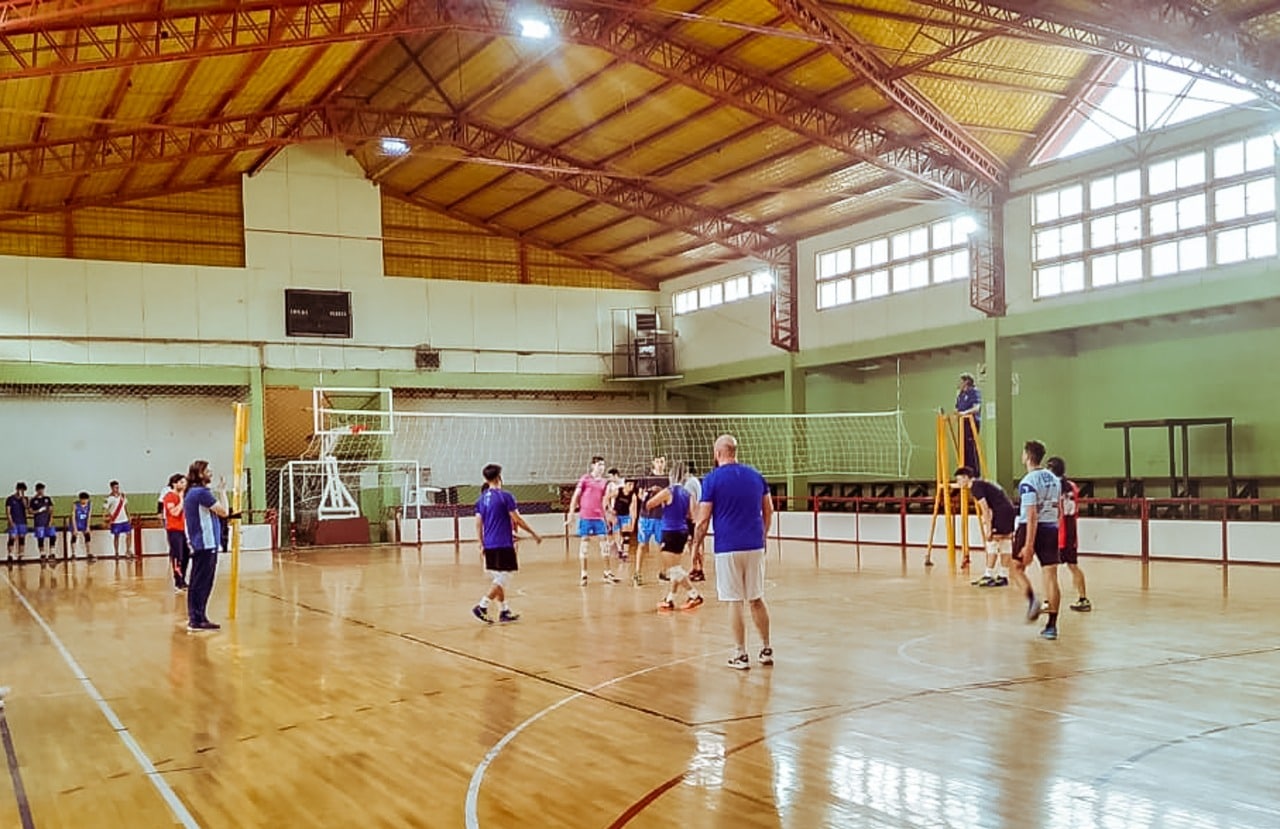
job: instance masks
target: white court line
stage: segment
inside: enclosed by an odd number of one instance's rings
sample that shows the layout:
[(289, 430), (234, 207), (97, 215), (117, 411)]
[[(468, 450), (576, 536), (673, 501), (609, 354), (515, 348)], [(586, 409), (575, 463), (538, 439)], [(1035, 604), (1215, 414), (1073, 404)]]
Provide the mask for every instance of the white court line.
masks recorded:
[(51, 640), (87, 694), (96, 704), (114, 731), (137, 761), (152, 784), (166, 802), (180, 825), (189, 829), (200, 829), (199, 825), (183, 803), (157, 770), (151, 761), (52, 629), (16, 586), (10, 580), (6, 574), (0, 574), (18, 600)]
[(625, 675), (617, 677), (582, 691), (577, 692), (536, 713), (518, 725), (501, 738), (486, 754), (474, 771), (468, 787), (465, 808), (465, 820), (467, 829), (479, 829), (478, 813), (478, 794), (485, 774), (492, 763), (506, 746), (527, 728), (539, 720), (571, 702), (623, 681), (651, 672), (687, 662), (704, 659), (714, 654), (704, 653), (641, 669)]

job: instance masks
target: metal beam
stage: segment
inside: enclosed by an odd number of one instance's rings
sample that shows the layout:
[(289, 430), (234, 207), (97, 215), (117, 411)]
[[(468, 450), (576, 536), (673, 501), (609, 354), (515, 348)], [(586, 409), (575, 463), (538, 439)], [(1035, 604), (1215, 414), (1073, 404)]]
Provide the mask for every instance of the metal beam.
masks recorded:
[(970, 135), (931, 101), (901, 78), (894, 76), (894, 68), (885, 63), (875, 52), (873, 48), (845, 26), (832, 14), (812, 0), (775, 0), (775, 4), (792, 22), (803, 30), (822, 39), (831, 53), (853, 72), (867, 79), (879, 93), (918, 123), (931, 135), (946, 147), (975, 174), (991, 186), (1002, 187), (1007, 180), (1007, 170), (1000, 159)]
[(774, 288), (770, 300), (770, 320), (771, 344), (789, 353), (797, 353), (800, 349), (799, 337), (798, 288), (798, 255), (796, 243), (786, 246), (785, 258), (774, 269)]

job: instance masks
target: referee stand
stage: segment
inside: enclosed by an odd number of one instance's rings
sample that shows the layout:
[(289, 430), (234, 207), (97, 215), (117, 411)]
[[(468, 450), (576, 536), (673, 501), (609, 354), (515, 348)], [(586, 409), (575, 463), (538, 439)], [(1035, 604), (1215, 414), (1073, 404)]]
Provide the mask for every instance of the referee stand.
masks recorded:
[[(935, 439), (936, 476), (934, 501), (929, 535), (926, 547), (925, 566), (933, 566), (932, 555), (939, 514), (944, 515), (946, 530), (948, 565), (951, 570), (956, 570), (957, 533), (955, 520), (957, 512), (951, 496), (953, 470), (964, 463), (966, 440), (976, 447), (979, 468), (975, 470), (979, 477), (985, 478), (985, 453), (974, 414), (948, 413), (940, 409), (936, 420)], [(969, 518), (976, 513), (968, 490), (961, 488), (959, 492), (958, 515), (960, 519), (959, 547), (963, 557), (960, 567), (965, 569), (970, 565)]]

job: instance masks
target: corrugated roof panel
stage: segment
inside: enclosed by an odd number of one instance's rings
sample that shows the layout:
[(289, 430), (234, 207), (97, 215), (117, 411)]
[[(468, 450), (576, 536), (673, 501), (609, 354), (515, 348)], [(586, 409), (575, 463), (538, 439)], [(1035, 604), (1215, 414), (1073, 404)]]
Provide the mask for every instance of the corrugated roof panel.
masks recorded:
[(831, 100), (832, 107), (840, 111), (866, 115), (872, 113), (876, 113), (889, 107), (888, 103), (870, 84), (864, 84), (840, 94)]
[(739, 171), (756, 162), (768, 157), (808, 146), (805, 139), (782, 127), (761, 124), (755, 129), (740, 132), (736, 137), (729, 136), (726, 144), (711, 151), (688, 155), (686, 160), (663, 171), (659, 184), (674, 190), (684, 191), (693, 186), (704, 186)]
[[(461, 163), (450, 169), (430, 183), (422, 193), (427, 198), (438, 203), (452, 203), (463, 199), (467, 196), (490, 184), (506, 172), (504, 168), (495, 166)], [(416, 187), (423, 182), (420, 181), (410, 187)]]
[(744, 33), (742, 28), (718, 22), (724, 20), (743, 25), (764, 26), (776, 20), (779, 16), (777, 9), (770, 3), (759, 0), (719, 0), (699, 9), (696, 5), (687, 11), (695, 10), (701, 21), (680, 23), (676, 30), (680, 35), (717, 48), (723, 48), (742, 37)]
[[(718, 107), (699, 116), (674, 123), (664, 132), (623, 148), (619, 155), (609, 161), (609, 167), (638, 175), (670, 175), (673, 170), (690, 166), (685, 162), (692, 157), (702, 159), (712, 155), (721, 155), (733, 152), (735, 147), (740, 155), (748, 155), (747, 159), (738, 159), (739, 167), (747, 161), (751, 152), (770, 152), (770, 146), (765, 140), (737, 141), (726, 142), (726, 137), (742, 133), (754, 126), (766, 132), (754, 117), (732, 109)], [(691, 170), (700, 180), (707, 180), (707, 171), (695, 162)], [(684, 177), (678, 184), (687, 187), (691, 182)]]
[(174, 186), (178, 188), (206, 181), (215, 173), (224, 170), (229, 160), (228, 155), (202, 157), (191, 159), (186, 162), (178, 176), (173, 182)]
[[(0, 210), (5, 210), (12, 209), (17, 207), (24, 187), (24, 182), (0, 182)], [(1, 227), (8, 227), (13, 226), (8, 220)]]
[(834, 149), (820, 146), (804, 149), (753, 167), (738, 174), (726, 177), (707, 193), (698, 198), (698, 203), (717, 206), (742, 200), (750, 195), (771, 188), (786, 188), (797, 182), (831, 170), (841, 168), (849, 163), (849, 159)]
[(325, 52), (314, 67), (302, 78), (281, 99), (280, 107), (290, 107), (308, 104), (314, 101), (343, 74), (368, 44), (359, 42), (336, 44), (324, 48)]
[[(806, 37), (754, 36), (730, 51), (730, 56), (736, 61), (748, 64), (756, 71), (773, 74), (787, 66), (808, 56), (822, 51), (822, 47)], [(780, 28), (793, 32), (798, 31), (788, 23)]]
[(131, 86), (121, 101), (116, 117), (124, 122), (148, 120), (161, 111), (165, 103), (177, 89), (178, 84), (184, 73), (187, 62), (168, 62), (136, 66), (129, 69)]
[(780, 74), (780, 79), (791, 85), (799, 87), (811, 93), (823, 95), (851, 82), (855, 78), (848, 68), (843, 65), (837, 57), (824, 50), (817, 50), (812, 58)]
[(136, 165), (135, 170), (129, 180), (129, 187), (132, 192), (149, 190), (163, 186), (177, 170), (180, 162), (176, 161), (156, 162)]
[(963, 84), (932, 78), (914, 78), (915, 86), (943, 111), (959, 122), (1027, 131), (1034, 130), (1057, 101), (1057, 97), (1011, 89), (998, 89), (976, 84)]
[(76, 198), (89, 200), (118, 193), (120, 184), (128, 173), (128, 169), (118, 169), (99, 173), (92, 173), (83, 177), (75, 190)]
[(100, 128), (118, 131), (121, 127), (115, 124), (104, 124), (93, 119), (112, 116), (107, 109), (116, 91), (118, 85), (127, 74), (127, 68), (79, 73), (71, 73), (57, 78), (57, 91), (51, 109), (62, 117), (50, 119), (43, 129), (46, 139), (57, 140), (91, 133)]
[[(509, 77), (547, 47), (532, 47), (523, 43), (518, 46), (509, 39), (493, 39), (458, 69), (454, 69), (446, 74), (436, 74), (435, 78), (439, 86), (454, 97), (453, 102), (457, 105), (468, 103), (487, 90)], [(446, 65), (453, 67), (452, 61)]]
[(38, 125), (40, 114), (44, 112), (52, 82), (49, 76), (14, 80), (0, 80), (0, 109), (5, 110), (0, 118), (0, 143), (5, 145), (26, 143), (31, 140)]
[(1277, 41), (1280, 41), (1280, 9), (1269, 14), (1256, 16), (1249, 20), (1243, 27), (1248, 33), (1262, 42), (1272, 44), (1271, 48), (1277, 48)]
[[(620, 223), (628, 221), (635, 221), (640, 230), (632, 229), (631, 233), (651, 232), (654, 225), (649, 220), (633, 217), (612, 205), (583, 203), (582, 208), (559, 220), (537, 228), (536, 233), (538, 238), (558, 245), (572, 239), (575, 247), (595, 251), (612, 247), (612, 242), (596, 240), (595, 234), (608, 231)], [(503, 222), (521, 231), (539, 225), (556, 215), (555, 211), (548, 210), (535, 213), (520, 213)]]
[(625, 114), (637, 102), (644, 98), (664, 83), (663, 78), (643, 68), (628, 63), (621, 63), (608, 70), (606, 75), (589, 82), (564, 99), (533, 115), (520, 129), (521, 134), (538, 143), (549, 145), (560, 143), (573, 134), (606, 125), (611, 114)]
[(60, 206), (69, 199), (76, 187), (77, 177), (67, 176), (61, 176), (54, 178), (32, 180), (27, 191), (27, 202), (30, 207), (41, 207)]
[(545, 181), (521, 174), (514, 174), (505, 177), (489, 186), (477, 191), (457, 205), (461, 208), (476, 215), (491, 216), (536, 194), (546, 192), (547, 197), (552, 199), (544, 208), (542, 199), (535, 199), (518, 208), (519, 212), (547, 216), (582, 202), (584, 197), (555, 187)]
[(215, 107), (226, 92), (232, 88), (252, 59), (253, 54), (238, 54), (200, 60), (185, 89), (181, 90), (177, 101), (169, 118), (171, 122), (179, 123), (198, 120), (212, 115)]
[(587, 133), (563, 145), (565, 151), (587, 163), (594, 163), (603, 158), (634, 148), (642, 142), (687, 118), (689, 113), (701, 110), (710, 103), (710, 99), (698, 92), (684, 87), (676, 87), (644, 100), (636, 102), (623, 114), (610, 120)]
[(312, 57), (318, 47), (276, 48), (267, 53), (261, 65), (243, 80), (243, 86), (237, 90), (229, 90), (233, 95), (224, 110), (231, 114), (251, 113), (261, 109), (280, 92), (281, 88), (292, 79), (303, 63)]
[(602, 51), (585, 49), (566, 48), (558, 51), (528, 73), (516, 70), (514, 82), (503, 87), (501, 93), (473, 107), (471, 111), (487, 123), (502, 126), (512, 125), (530, 116), (613, 62), (612, 56)]
[(683, 250), (700, 246), (703, 242), (699, 238), (677, 231), (664, 229), (654, 232), (651, 225), (648, 230), (634, 221), (619, 223), (626, 226), (618, 229), (609, 243), (598, 245), (594, 236), (583, 241), (604, 249), (618, 247), (616, 255), (619, 261), (636, 263), (642, 268), (644, 260), (670, 258)]

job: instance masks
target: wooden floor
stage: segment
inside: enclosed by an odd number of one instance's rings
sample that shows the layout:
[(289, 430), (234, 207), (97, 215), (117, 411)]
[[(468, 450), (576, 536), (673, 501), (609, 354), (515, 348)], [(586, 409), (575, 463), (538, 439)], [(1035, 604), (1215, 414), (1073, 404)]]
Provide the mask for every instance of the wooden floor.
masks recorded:
[[(713, 600), (695, 612), (658, 616), (659, 586), (577, 586), (577, 561), (558, 540), (526, 549), (513, 600), (524, 620), (486, 628), (469, 615), (485, 584), (474, 547), (340, 551), (281, 557), (274, 571), (243, 578), (239, 619), (215, 634), (189, 635), (163, 561), (10, 567), (0, 590), (0, 685), (12, 686), (5, 716), (35, 827), (733, 827), (1280, 827), (1280, 569), (1086, 560), (1095, 613), (1064, 613), (1056, 643), (1017, 619), (1021, 606), (1012, 591), (970, 588), (967, 574), (920, 567), (921, 553), (837, 545), (788, 544), (770, 552), (769, 588), (777, 666), (728, 670), (726, 611)], [(22, 826), (16, 785), (0, 783), (0, 827)], [(220, 577), (210, 617), (225, 622), (228, 585)], [(50, 626), (37, 623), (18, 595)]]

